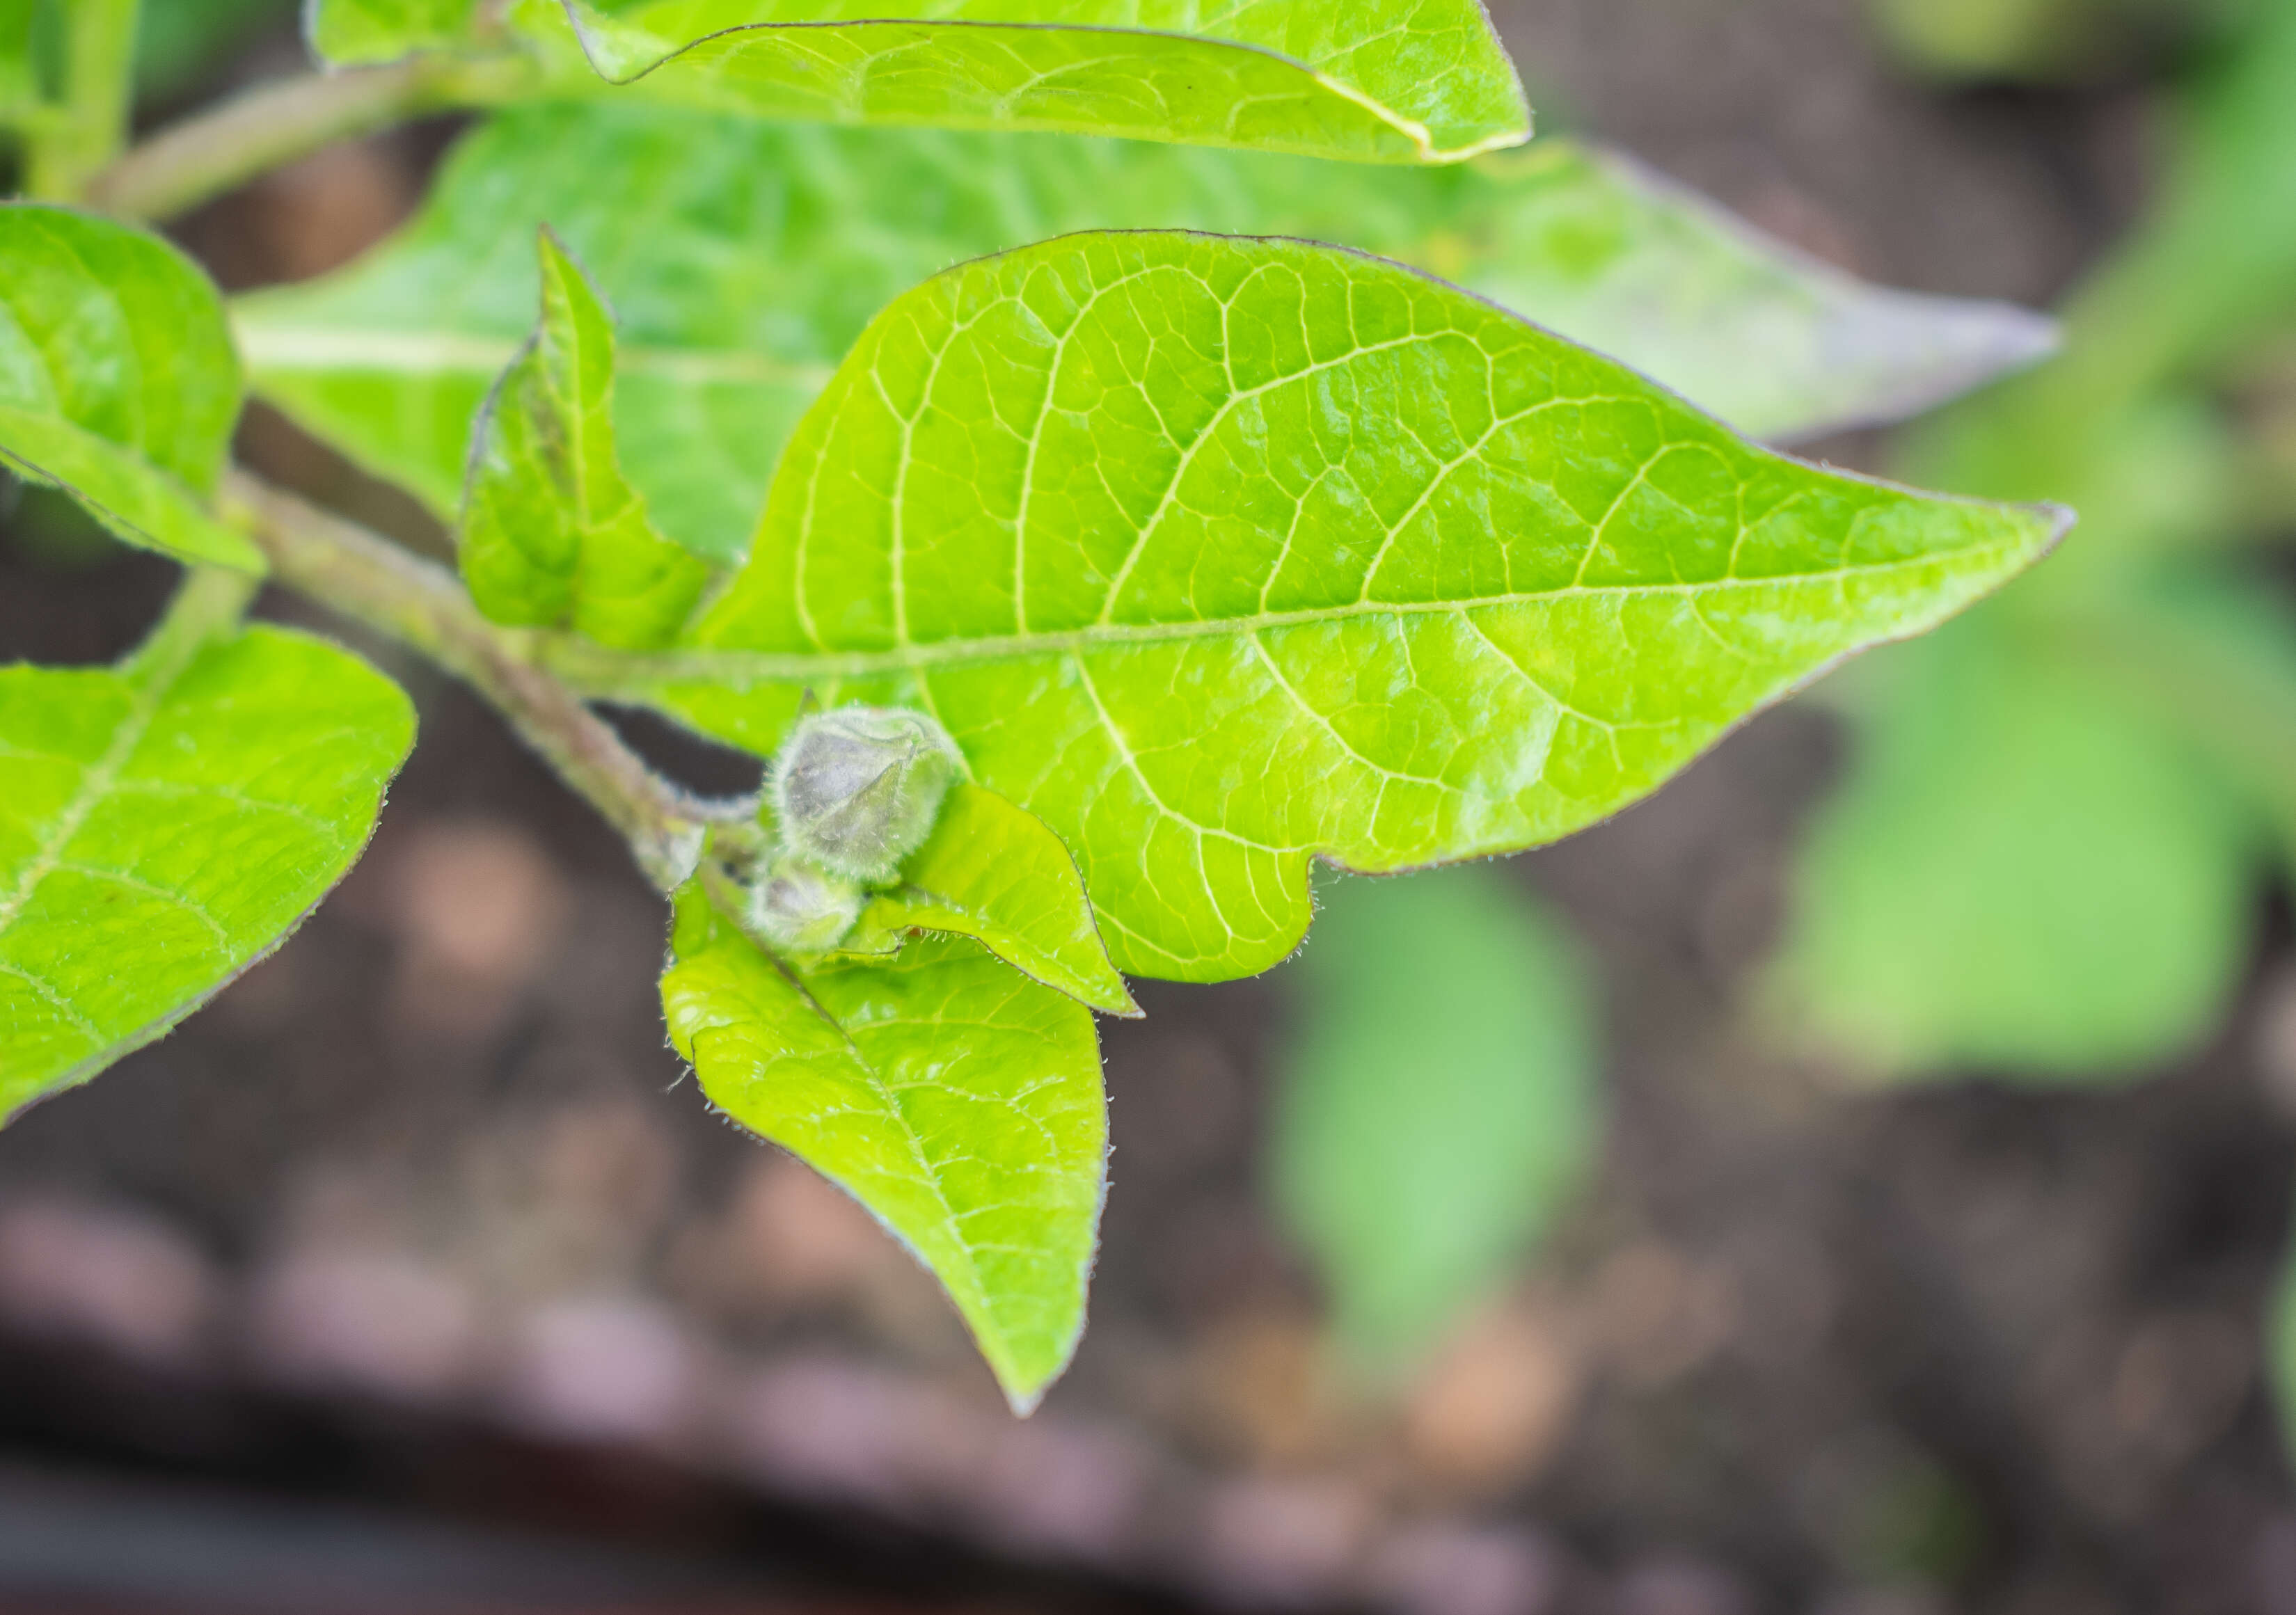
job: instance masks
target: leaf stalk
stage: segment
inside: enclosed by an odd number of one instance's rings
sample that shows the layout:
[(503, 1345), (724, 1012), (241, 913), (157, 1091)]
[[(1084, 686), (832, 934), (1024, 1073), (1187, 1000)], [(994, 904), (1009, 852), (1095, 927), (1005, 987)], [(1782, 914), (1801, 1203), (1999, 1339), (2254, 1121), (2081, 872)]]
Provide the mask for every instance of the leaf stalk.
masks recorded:
[(330, 145), (430, 114), (500, 104), (531, 90), (542, 71), (539, 62), (520, 51), (480, 57), (422, 55), (383, 67), (308, 74), (257, 86), (154, 135), (97, 175), (86, 193), (91, 204), (117, 216), (156, 222), (177, 216), (273, 169)]
[(124, 141), (127, 130), (140, 0), (80, 0), (66, 9), (69, 24), (63, 45), (63, 100), (42, 109), (42, 115), (20, 120), (25, 135), (27, 194), (43, 201), (70, 201), (80, 197), (91, 176), (110, 162)]
[(590, 802), (624, 837), (647, 877), (665, 894), (675, 890), (694, 873), (716, 808), (659, 776), (579, 696), (533, 661), (534, 634), (497, 626), (480, 615), (451, 572), (243, 471), (228, 472), (226, 494), (271, 562), (278, 580), (336, 612), (414, 650), (473, 687), (572, 790)]

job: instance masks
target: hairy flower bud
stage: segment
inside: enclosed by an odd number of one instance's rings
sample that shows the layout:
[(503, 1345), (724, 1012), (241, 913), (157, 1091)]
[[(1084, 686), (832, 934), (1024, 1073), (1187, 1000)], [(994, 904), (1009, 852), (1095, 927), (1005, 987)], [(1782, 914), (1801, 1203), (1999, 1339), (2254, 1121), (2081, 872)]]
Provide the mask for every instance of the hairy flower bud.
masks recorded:
[(764, 880), (750, 889), (747, 925), (758, 940), (779, 951), (805, 954), (822, 953), (834, 947), (852, 930), (865, 901), (865, 892), (853, 882), (797, 859), (777, 859)]
[(947, 790), (958, 776), (959, 757), (946, 734), (928, 718), (898, 709), (852, 707), (804, 717), (777, 758), (771, 781), (778, 829), (791, 850), (831, 871), (866, 883), (885, 884), (897, 879), (901, 863), (930, 833)]

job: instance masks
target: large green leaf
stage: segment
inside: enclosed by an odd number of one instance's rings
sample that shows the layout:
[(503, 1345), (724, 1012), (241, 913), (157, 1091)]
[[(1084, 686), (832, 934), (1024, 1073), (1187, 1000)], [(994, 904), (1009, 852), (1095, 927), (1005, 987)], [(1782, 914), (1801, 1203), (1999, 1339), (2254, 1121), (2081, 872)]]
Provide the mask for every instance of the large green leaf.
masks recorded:
[(2173, 718), (2069, 648), (2040, 643), (1988, 614), (1877, 666), (1847, 786), (1822, 812), (1797, 876), (1798, 924), (1772, 988), (1805, 1036), (1883, 1074), (1930, 1075), (1972, 1066), (2046, 1081), (2133, 1075), (2208, 1030), (2227, 1003), (2251, 937), (2252, 848), (2239, 813)]
[(412, 744), (413, 709), (397, 686), (348, 653), (303, 635), (260, 627), (210, 639), (173, 625), (118, 669), (0, 668), (0, 1116), (89, 1076), (166, 1031), (284, 937), (351, 864), (373, 829), (382, 791)]
[(1598, 1126), (1595, 1029), (1587, 975), (1562, 922), (1520, 894), (1497, 869), (1473, 866), (1389, 881), (1338, 880), (1324, 886), (1314, 939), (1284, 979), (1294, 985), (1294, 1031), (1284, 1053), (1270, 1152), (1274, 1189), (1285, 1217), (1320, 1261), (1342, 1334), (1368, 1359), (1395, 1361), (1424, 1347), (1510, 1273), (1587, 1177)]
[(1300, 152), (1369, 161), (1444, 163), (1528, 139), (1530, 116), (1519, 82), (1478, 0), (519, 0), (513, 17), (548, 48), (636, 94), (680, 103), (784, 119), (1058, 131)]
[(1071, 237), (953, 270), (899, 300), (870, 328), (791, 441), (747, 568), (703, 617), (687, 651), (618, 660), (563, 642), (561, 669), (603, 694), (655, 701), (734, 743), (774, 750), (807, 693), (928, 710), (965, 750), (976, 779), (1048, 821), (1078, 857), (1116, 963), (1128, 972), (1211, 980), (1267, 969), (1305, 933), (1312, 856), (1375, 872), (1522, 848), (1571, 832), (1647, 792), (1734, 724), (1860, 646), (1924, 630), (2027, 566), (2054, 541), (2063, 514), (1923, 496), (1766, 453), (1629, 372), (1447, 285), (1379, 260), (1300, 242), (1141, 233)]
[(710, 573), (704, 562), (659, 535), (620, 465), (611, 414), (615, 346), (611, 316), (580, 269), (546, 230), (540, 237), (544, 312), (536, 335), (503, 378), (481, 418), (473, 450), (460, 540), (462, 568), (474, 600), (489, 617), (506, 625), (571, 627), (605, 644), (635, 648), (668, 643), (690, 619)]
[(545, 221), (594, 273), (623, 322), (616, 415), (627, 467), (662, 529), (700, 554), (739, 558), (787, 431), (876, 311), (947, 265), (1085, 228), (1173, 227), (1337, 240), (1419, 265), (1633, 365), (1758, 438), (1792, 438), (1913, 411), (2039, 353), (2050, 328), (2017, 310), (1876, 290), (1808, 262), (1630, 164), (1562, 142), (1451, 168), (1336, 168), (1308, 160), (1084, 139), (787, 127), (647, 107), (545, 106), (500, 116), (459, 147), (416, 223), (375, 256), (319, 283), (241, 299), (236, 316), (259, 388), (302, 422), (451, 516), (460, 496), (473, 412), (530, 325), (536, 290), (529, 241)]
[(480, 16), (479, 0), (307, 0), (306, 29), (312, 50), (327, 61), (342, 66), (387, 62), (422, 51), (458, 48), (469, 44)]
[(191, 559), (259, 571), (262, 557), (245, 537), (215, 519), (209, 507), (242, 402), (242, 379), (220, 298), (201, 270), (155, 235), (67, 209), (28, 204), (0, 204), (0, 465), (69, 492), (116, 534), (130, 542)]
[(1079, 1336), (1103, 1192), (1107, 1119), (1091, 1014), (1070, 998), (1031, 981), (965, 939), (917, 940), (890, 961), (835, 961), (801, 971), (767, 957), (690, 889), (678, 898), (673, 963), (661, 985), (673, 1042), (693, 1063), (708, 1097), (738, 1122), (797, 1154), (865, 1204), (944, 1283), (1016, 1407), (1029, 1408), (1067, 1363)]
[(1108, 958), (1074, 860), (1051, 828), (994, 792), (962, 782), (950, 793), (930, 840), (904, 865), (900, 884), (873, 898), (841, 950), (854, 954), (895, 953), (914, 930), (969, 936), (1029, 976), (1106, 1013), (1134, 1017), (1140, 1012)]

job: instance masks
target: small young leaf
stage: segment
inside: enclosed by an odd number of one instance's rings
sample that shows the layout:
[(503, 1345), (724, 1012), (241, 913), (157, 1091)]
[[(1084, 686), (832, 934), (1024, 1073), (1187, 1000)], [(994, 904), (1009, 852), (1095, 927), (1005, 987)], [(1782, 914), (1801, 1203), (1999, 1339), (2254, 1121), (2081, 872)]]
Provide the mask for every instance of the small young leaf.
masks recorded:
[(378, 64), (398, 60), (419, 52), (453, 49), (469, 43), (479, 14), (479, 0), (306, 0), (306, 31), (313, 53), (335, 66)]
[(1281, 1086), (1270, 1149), (1275, 1201), (1322, 1267), (1343, 1338), (1369, 1362), (1396, 1363), (1423, 1349), (1510, 1273), (1583, 1183), (1592, 1165), (1599, 1114), (1589, 981), (1565, 927), (1490, 867), (1472, 866), (1385, 881), (1340, 880), (1324, 886), (1313, 939), (1284, 979), (1295, 988), (1295, 1032), (1280, 1059)]
[(1035, 980), (1103, 1012), (1129, 1017), (1141, 1013), (1106, 955), (1075, 862), (1051, 827), (993, 791), (962, 782), (952, 790), (931, 839), (904, 866), (900, 886), (871, 900), (842, 950), (852, 954), (892, 954), (917, 930), (970, 937)]
[(688, 650), (608, 664), (569, 648), (561, 670), (603, 694), (654, 701), (731, 742), (771, 754), (806, 695), (933, 712), (965, 752), (973, 778), (1046, 820), (1078, 857), (1117, 966), (1135, 973), (1215, 980), (1268, 968), (1306, 932), (1311, 857), (1379, 872), (1519, 849), (1567, 834), (1647, 793), (1734, 724), (1857, 648), (1926, 630), (2025, 568), (2054, 541), (2064, 514), (1921, 496), (1768, 455), (1628, 371), (1456, 290), (1382, 261), (1302, 243), (1144, 233), (1071, 237), (953, 270), (899, 300), (871, 327), (791, 444), (748, 567), (700, 621)]
[(1527, 140), (1531, 127), (1521, 86), (1478, 0), (1261, 0), (1250, 5), (1206, 5), (1193, 0), (654, 0), (603, 7), (590, 0), (521, 0), (514, 15), (528, 32), (575, 44), (601, 77), (651, 98), (776, 118), (1030, 129), (1303, 152), (1371, 162), (1447, 162)]
[(2252, 931), (2252, 840), (2236, 808), (2168, 717), (2092, 666), (1987, 617), (1895, 654), (1875, 670), (1847, 787), (1824, 808), (1800, 865), (1795, 930), (1771, 987), (1780, 1013), (1811, 1040), (1884, 1076), (1937, 1075), (1972, 1066), (2040, 1081), (2134, 1077), (2214, 1026), (2238, 978)]
[(203, 272), (156, 235), (54, 206), (0, 203), (0, 466), (68, 492), (120, 538), (187, 559), (259, 572), (263, 558), (249, 539), (213, 517), (209, 508), (242, 403), (241, 373), (219, 296)]
[(1753, 437), (1782, 441), (1910, 413), (2038, 357), (2051, 340), (2048, 323), (2015, 309), (1874, 289), (1804, 258), (1628, 162), (1561, 141), (1449, 168), (1335, 168), (1311, 160), (1087, 139), (788, 126), (625, 103), (529, 108), (497, 118), (459, 147), (416, 223), (375, 256), (320, 282), (242, 298), (235, 311), (259, 388), (305, 425), (451, 517), (461, 494), (472, 413), (531, 324), (536, 288), (525, 242), (545, 219), (599, 273), (624, 322), (613, 410), (627, 469), (664, 533), (714, 561), (739, 560), (786, 435), (873, 314), (944, 266), (1082, 229), (1148, 226), (1329, 240), (1374, 250), (1439, 274), (1655, 378)]
[(607, 644), (632, 648), (668, 644), (690, 617), (710, 575), (707, 564), (655, 531), (642, 497), (620, 470), (612, 418), (614, 344), (611, 316), (582, 271), (547, 230), (540, 236), (543, 283), (541, 323), (529, 346), (504, 373), (477, 428), (460, 538), (463, 572), (477, 603), (494, 620), (512, 625), (569, 627)]
[(413, 709), (395, 685), (348, 653), (298, 634), (255, 627), (218, 641), (182, 643), (164, 633), (119, 669), (0, 668), (0, 1117), (87, 1077), (169, 1029), (251, 962), (275, 947), (353, 862), (373, 829), (383, 790), (413, 742)]
[(768, 958), (689, 887), (678, 898), (673, 962), (661, 987), (673, 1042), (694, 1065), (706, 1094), (736, 1121), (789, 1150), (846, 1189), (879, 1217), (945, 1285), (1014, 1406), (1026, 1412), (1068, 1363), (1080, 1333), (1103, 1193), (1107, 1119), (1094, 1024), (1086, 1009), (1005, 966), (966, 939), (922, 939), (887, 961), (832, 961), (805, 970)]

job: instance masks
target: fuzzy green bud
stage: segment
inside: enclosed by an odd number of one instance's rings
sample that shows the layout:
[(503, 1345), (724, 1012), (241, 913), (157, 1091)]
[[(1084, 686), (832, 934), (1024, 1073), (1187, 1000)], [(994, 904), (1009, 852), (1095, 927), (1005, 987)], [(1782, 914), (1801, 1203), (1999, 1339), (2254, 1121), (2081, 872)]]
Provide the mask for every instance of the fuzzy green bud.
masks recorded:
[(898, 880), (900, 864), (927, 839), (960, 766), (956, 749), (938, 725), (913, 712), (852, 706), (802, 718), (775, 762), (770, 786), (776, 826), (791, 850), (832, 872), (879, 886)]
[(746, 924), (758, 939), (777, 951), (815, 955), (832, 949), (850, 932), (862, 909), (865, 895), (857, 884), (797, 859), (783, 857), (775, 861), (763, 880), (750, 889)]

